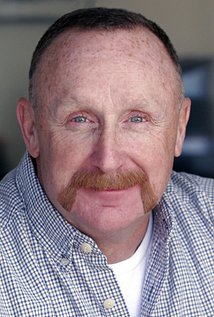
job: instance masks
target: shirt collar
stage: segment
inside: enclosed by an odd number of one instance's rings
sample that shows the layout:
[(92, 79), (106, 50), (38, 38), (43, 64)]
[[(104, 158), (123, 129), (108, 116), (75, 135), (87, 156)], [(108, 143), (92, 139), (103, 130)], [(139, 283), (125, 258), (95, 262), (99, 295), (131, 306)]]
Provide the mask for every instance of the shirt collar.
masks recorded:
[(164, 193), (160, 201), (154, 209), (154, 231), (161, 241), (164, 243), (168, 242), (168, 241), (171, 237), (173, 233), (174, 223), (174, 208), (173, 206), (174, 204), (172, 199), (176, 200), (175, 199), (176, 193), (175, 193), (173, 184), (171, 180), (170, 180)]

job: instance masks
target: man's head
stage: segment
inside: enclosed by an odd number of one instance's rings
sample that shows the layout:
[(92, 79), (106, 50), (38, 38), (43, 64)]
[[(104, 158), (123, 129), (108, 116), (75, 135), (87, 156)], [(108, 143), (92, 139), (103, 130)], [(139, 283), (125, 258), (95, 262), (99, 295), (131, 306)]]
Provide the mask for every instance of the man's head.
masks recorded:
[(171, 173), (174, 156), (180, 155), (189, 113), (189, 100), (184, 98), (179, 61), (173, 47), (165, 33), (155, 24), (140, 15), (122, 10), (97, 8), (76, 11), (61, 18), (48, 30), (40, 41), (33, 56), (30, 72), (30, 101), (20, 99), (17, 110), (18, 117), (29, 153), (36, 161), (39, 179), (51, 202), (71, 223), (90, 236), (95, 237), (103, 233), (130, 229), (141, 225), (147, 212), (152, 209), (161, 197), (166, 187)]

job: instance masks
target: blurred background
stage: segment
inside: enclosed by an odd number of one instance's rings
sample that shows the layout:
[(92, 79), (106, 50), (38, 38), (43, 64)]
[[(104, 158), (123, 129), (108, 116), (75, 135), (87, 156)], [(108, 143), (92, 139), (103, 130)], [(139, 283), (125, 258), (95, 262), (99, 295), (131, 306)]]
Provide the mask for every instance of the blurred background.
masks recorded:
[(28, 96), (27, 90), (28, 84), (28, 71), (33, 51), (39, 39), (50, 24), (63, 14), (74, 9), (99, 6), (123, 8), (142, 13), (147, 17), (155, 21), (164, 29), (171, 39), (180, 57), (183, 69), (183, 76), (186, 93), (192, 100), (192, 112), (182, 156), (175, 161), (174, 169), (181, 170), (205, 176), (214, 177), (214, 64), (214, 19), (214, 0), (160, 0), (85, 0), (0, 0), (0, 89), (0, 179), (8, 171), (16, 166), (23, 154), (25, 149), (15, 115), (16, 103), (20, 96)]

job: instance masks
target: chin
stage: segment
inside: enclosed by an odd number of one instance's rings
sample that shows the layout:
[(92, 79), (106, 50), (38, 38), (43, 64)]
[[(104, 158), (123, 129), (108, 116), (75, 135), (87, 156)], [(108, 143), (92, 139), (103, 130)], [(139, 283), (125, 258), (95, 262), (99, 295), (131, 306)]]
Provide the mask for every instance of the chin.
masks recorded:
[(106, 206), (102, 208), (90, 210), (89, 209), (80, 211), (73, 209), (69, 216), (71, 216), (70, 223), (82, 232), (91, 237), (96, 239), (96, 236), (114, 235), (116, 233), (127, 231), (131, 229), (137, 228), (144, 222), (147, 217), (145, 214), (141, 204), (141, 209), (132, 209), (134, 208), (127, 209), (117, 208), (110, 206)]

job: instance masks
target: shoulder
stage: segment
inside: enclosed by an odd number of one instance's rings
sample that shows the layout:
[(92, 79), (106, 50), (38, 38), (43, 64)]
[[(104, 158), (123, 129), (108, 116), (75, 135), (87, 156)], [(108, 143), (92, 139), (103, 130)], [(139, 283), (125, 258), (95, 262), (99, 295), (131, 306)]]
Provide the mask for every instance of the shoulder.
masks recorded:
[(203, 207), (203, 210), (208, 210), (214, 212), (214, 179), (201, 177), (200, 176), (184, 173), (179, 173), (173, 172), (169, 186), (175, 196), (177, 196), (180, 201), (184, 203), (189, 203), (198, 207)]
[(181, 310), (191, 313), (195, 307), (204, 316), (203, 312), (212, 310), (209, 305), (213, 303), (214, 272), (213, 267), (213, 234), (214, 212), (214, 180), (184, 173), (179, 173), (173, 172), (169, 183), (161, 201), (156, 214), (163, 214), (165, 222), (159, 223), (159, 236), (163, 236), (167, 229), (168, 231), (167, 239), (163, 241), (165, 242), (164, 256), (168, 259), (168, 274), (165, 285), (166, 289), (166, 294), (175, 294), (171, 298), (177, 302), (182, 303), (182, 298), (185, 298), (187, 294), (196, 294), (187, 302), (179, 306)]
[(182, 172), (178, 173), (173, 171), (171, 179), (172, 183), (176, 190), (182, 191), (184, 194), (188, 195), (192, 193), (203, 193), (210, 197), (212, 199), (214, 199), (214, 179), (210, 178), (206, 178), (196, 175), (186, 173)]
[(184, 173), (179, 173), (173, 172), (168, 188), (168, 192), (166, 192), (166, 198), (170, 201), (171, 209), (174, 219), (179, 227), (186, 232), (191, 232), (192, 235), (197, 234), (201, 234), (203, 231), (203, 235), (210, 238), (213, 234), (214, 216), (214, 179), (202, 177), (190, 174)]
[(173, 222), (173, 228), (176, 229), (178, 235), (185, 241), (194, 239), (196, 244), (203, 240), (209, 246), (213, 238), (214, 212), (214, 179), (205, 178), (198, 176), (185, 173), (179, 173), (173, 172), (171, 178), (171, 179), (163, 196), (163, 202)]

